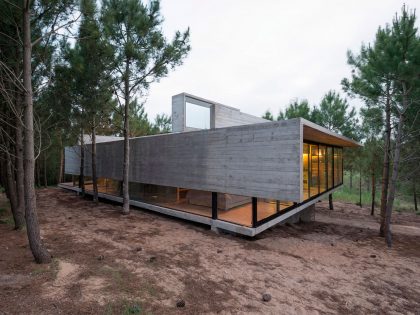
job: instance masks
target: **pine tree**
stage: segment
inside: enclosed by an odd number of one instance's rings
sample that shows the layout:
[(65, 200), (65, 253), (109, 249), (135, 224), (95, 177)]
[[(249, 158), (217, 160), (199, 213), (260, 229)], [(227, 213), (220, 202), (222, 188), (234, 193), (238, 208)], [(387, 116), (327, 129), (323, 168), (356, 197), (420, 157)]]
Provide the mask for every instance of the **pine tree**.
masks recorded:
[(358, 122), (355, 109), (350, 107), (346, 99), (340, 97), (339, 93), (332, 91), (328, 91), (322, 99), (319, 107), (314, 107), (314, 108), (311, 114), (311, 120), (316, 123), (332, 131), (354, 139), (358, 139), (357, 130), (357, 126)]
[(114, 90), (120, 106), (123, 111), (124, 148), (123, 159), (123, 214), (129, 214), (129, 137), (130, 133), (129, 122), (130, 104), (134, 94), (146, 92), (152, 83), (167, 75), (169, 71), (179, 65), (190, 50), (189, 41), (189, 29), (183, 33), (177, 31), (171, 43), (165, 39), (161, 27), (163, 20), (160, 14), (160, 1), (151, 1), (147, 6), (138, 0), (105, 0), (102, 7), (102, 17), (105, 37), (113, 51), (115, 62), (112, 66), (112, 73), (115, 80)]
[[(399, 170), (402, 148), (412, 134), (418, 132), (416, 125), (417, 114), (419, 110), (419, 98), (420, 48), (420, 40), (415, 26), (416, 16), (414, 11), (410, 12), (404, 5), (400, 16), (396, 15), (392, 24), (378, 30), (373, 46), (362, 46), (360, 54), (355, 56), (349, 52), (349, 63), (353, 68), (352, 78), (343, 80), (343, 85), (348, 91), (362, 97), (365, 101), (368, 108), (377, 108), (385, 111), (382, 125), (384, 132), (384, 157), (382, 181), (381, 210), (381, 223), (380, 234), (385, 235), (388, 246), (392, 245), (392, 240), (390, 224)], [(392, 168), (391, 174), (391, 140), (394, 142)], [(394, 138), (391, 138), (391, 128), (394, 124)], [(380, 114), (376, 114), (376, 122), (381, 120)]]
[(304, 99), (305, 100), (300, 100), (296, 99), (289, 103), (289, 104), (285, 110), (285, 112), (280, 111), (277, 120), (280, 120), (296, 118), (300, 117), (309, 120), (311, 120), (311, 112), (308, 101)]
[(262, 117), (263, 118), (268, 120), (273, 121), (274, 119), (273, 115), (270, 110), (266, 110), (266, 111)]
[(93, 0), (82, 0), (80, 3), (80, 9), (82, 17), (81, 23), (79, 29), (79, 37), (71, 56), (72, 61), (73, 73), (75, 77), (75, 95), (81, 108), (83, 114), (84, 126), (90, 132), (91, 138), (91, 147), (90, 145), (93, 192), (93, 201), (98, 203), (98, 191), (96, 171), (96, 138), (97, 128), (105, 121), (109, 121), (113, 109), (112, 94), (111, 86), (112, 82), (108, 70), (109, 66), (113, 60), (111, 51), (101, 36), (100, 28), (97, 16), (96, 2)]

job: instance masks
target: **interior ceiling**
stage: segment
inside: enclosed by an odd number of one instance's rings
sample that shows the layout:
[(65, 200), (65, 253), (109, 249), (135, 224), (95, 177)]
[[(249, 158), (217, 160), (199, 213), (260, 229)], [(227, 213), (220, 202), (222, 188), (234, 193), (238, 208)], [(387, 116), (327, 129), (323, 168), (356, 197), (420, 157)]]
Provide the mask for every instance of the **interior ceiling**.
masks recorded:
[(317, 129), (304, 125), (303, 128), (303, 138), (304, 140), (328, 144), (345, 147), (357, 147), (362, 146), (358, 142), (340, 135), (337, 135), (333, 133), (327, 133)]

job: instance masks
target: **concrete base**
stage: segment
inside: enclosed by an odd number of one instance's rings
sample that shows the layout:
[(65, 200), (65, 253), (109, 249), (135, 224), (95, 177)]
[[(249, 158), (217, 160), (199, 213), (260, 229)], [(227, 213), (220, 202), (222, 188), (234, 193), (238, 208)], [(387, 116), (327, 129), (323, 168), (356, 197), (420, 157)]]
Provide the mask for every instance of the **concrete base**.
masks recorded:
[(313, 204), (311, 205), (300, 213), (300, 222), (310, 222), (315, 221), (315, 204)]
[(223, 230), (213, 225), (211, 227), (211, 231), (217, 234), (221, 234), (223, 231)]
[[(308, 222), (315, 220), (315, 203), (319, 201), (325, 194), (318, 196), (315, 198), (299, 205), (295, 208), (255, 228), (239, 225), (225, 221), (219, 220), (214, 220), (210, 218), (190, 213), (172, 209), (138, 201), (130, 200), (130, 205), (161, 213), (167, 215), (204, 224), (211, 226), (211, 230), (217, 233), (239, 234), (252, 237), (277, 224)], [(122, 197), (99, 193), (98, 197), (122, 203)], [(80, 189), (77, 187), (71, 186), (64, 184), (59, 184), (58, 187), (73, 191), (80, 193)], [(338, 187), (328, 192), (331, 193), (340, 187)], [(87, 196), (92, 192), (86, 191)]]
[(282, 224), (286, 224), (287, 223), (292, 224), (296, 224), (300, 222), (311, 222), (315, 220), (315, 204), (310, 205), (300, 212), (299, 212), (291, 216), (282, 222)]

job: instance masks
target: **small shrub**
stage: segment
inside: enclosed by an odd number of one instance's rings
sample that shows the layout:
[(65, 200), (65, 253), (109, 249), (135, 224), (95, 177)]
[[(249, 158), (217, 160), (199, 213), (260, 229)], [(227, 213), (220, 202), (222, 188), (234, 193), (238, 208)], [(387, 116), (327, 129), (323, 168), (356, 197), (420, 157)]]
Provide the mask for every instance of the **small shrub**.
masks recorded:
[(139, 305), (135, 304), (133, 305), (131, 305), (126, 308), (126, 312), (123, 313), (132, 314), (141, 314), (141, 307)]

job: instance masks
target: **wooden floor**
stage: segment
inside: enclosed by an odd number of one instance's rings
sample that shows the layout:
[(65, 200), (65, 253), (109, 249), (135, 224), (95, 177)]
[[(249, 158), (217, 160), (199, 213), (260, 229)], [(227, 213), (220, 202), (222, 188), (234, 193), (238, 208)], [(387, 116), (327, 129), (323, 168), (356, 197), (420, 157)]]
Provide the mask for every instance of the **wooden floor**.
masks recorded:
[[(218, 219), (230, 222), (237, 224), (252, 227), (252, 203), (248, 203), (243, 205), (232, 208), (228, 210), (218, 210)], [(211, 207), (199, 206), (190, 204), (184, 199), (177, 202), (169, 203), (160, 203), (159, 205), (169, 208), (179, 210), (204, 216), (211, 217), (212, 213)], [(257, 217), (258, 221), (277, 213), (276, 202), (271, 202), (259, 201), (257, 205)], [(279, 212), (284, 210), (294, 204), (292, 203), (285, 203), (281, 202), (279, 205)]]
[[(250, 201), (249, 203), (226, 210), (218, 210), (218, 219), (249, 227), (252, 227), (252, 205)], [(174, 202), (159, 202), (143, 201), (145, 202), (149, 202), (153, 204), (168, 208), (182, 211), (208, 217), (212, 217), (212, 211), (211, 207), (189, 204), (184, 197), (178, 201)], [(257, 204), (257, 219), (259, 221), (277, 213), (277, 207), (275, 202), (270, 202), (259, 200)], [(108, 186), (98, 185), (98, 192), (113, 195), (118, 195), (118, 191)], [(279, 212), (281, 212), (294, 204), (290, 202), (279, 202)], [(92, 184), (89, 184), (84, 186), (87, 191), (92, 191), (93, 189)], [(72, 187), (72, 183), (65, 183)]]
[(310, 188), (310, 194), (309, 196), (309, 191), (308, 189), (304, 189), (304, 200), (309, 199), (309, 198), (317, 195), (324, 192), (324, 190), (322, 190), (319, 192), (317, 187), (314, 187)]

